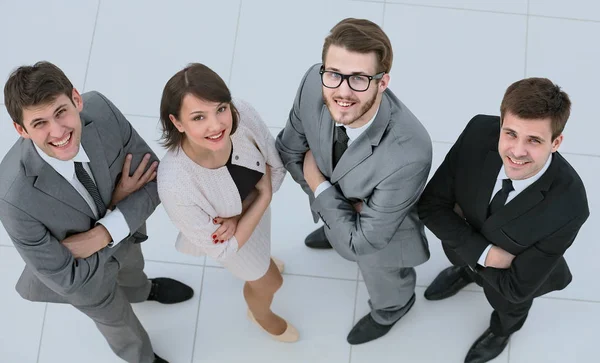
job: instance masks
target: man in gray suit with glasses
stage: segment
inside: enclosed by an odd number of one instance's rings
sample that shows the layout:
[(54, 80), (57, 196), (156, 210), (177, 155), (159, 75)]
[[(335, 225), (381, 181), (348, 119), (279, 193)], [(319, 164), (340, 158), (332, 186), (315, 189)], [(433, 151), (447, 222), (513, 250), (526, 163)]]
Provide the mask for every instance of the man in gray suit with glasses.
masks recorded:
[(415, 300), (414, 292), (416, 277), (414, 267), (428, 260), (429, 252), (423, 224), (419, 220), (415, 206), (424, 187), (431, 167), (432, 149), (428, 133), (416, 118), (387, 87), (390, 79), (389, 73), (392, 63), (392, 49), (389, 39), (379, 26), (367, 20), (345, 19), (336, 25), (325, 40), (322, 57), (323, 63), (312, 66), (303, 78), (286, 126), (278, 136), (276, 146), (287, 169), (308, 195), (315, 220), (321, 219), (325, 225), (308, 236), (305, 243), (312, 248), (333, 248), (344, 258), (358, 263), (369, 294), (371, 311), (354, 326), (347, 338), (349, 344), (362, 344), (385, 335), (398, 320), (408, 312)]
[[(16, 286), (20, 295), (27, 300), (71, 304), (93, 320), (113, 351), (123, 360), (133, 363), (161, 363), (167, 361), (155, 355), (148, 335), (135, 315), (130, 303), (149, 300), (167, 304), (189, 300), (194, 293), (190, 287), (173, 279), (163, 278), (148, 279), (143, 270), (144, 261), (139, 243), (145, 240), (145, 221), (159, 204), (155, 178), (157, 159), (149, 147), (114, 105), (98, 92), (92, 92), (80, 95), (62, 71), (50, 62), (39, 62), (32, 66), (21, 66), (11, 74), (4, 88), (5, 104), (20, 137), (0, 163), (0, 220), (25, 263), (25, 268)], [(130, 166), (136, 167), (130, 176)]]

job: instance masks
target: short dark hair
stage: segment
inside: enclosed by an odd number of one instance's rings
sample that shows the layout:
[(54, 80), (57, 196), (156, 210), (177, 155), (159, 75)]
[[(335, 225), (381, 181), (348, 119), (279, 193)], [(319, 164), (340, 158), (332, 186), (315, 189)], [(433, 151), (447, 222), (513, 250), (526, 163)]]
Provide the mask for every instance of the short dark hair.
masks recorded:
[(23, 112), (24, 108), (39, 105), (49, 104), (62, 94), (66, 95), (72, 102), (73, 85), (61, 69), (49, 62), (45, 61), (40, 61), (31, 66), (21, 66), (11, 73), (4, 87), (4, 102), (10, 117), (16, 123), (24, 128)]
[(532, 78), (534, 77), (520, 80), (510, 85), (506, 91), (502, 101), (500, 109), (502, 123), (507, 112), (523, 119), (537, 119), (550, 118), (551, 122), (552, 136), (552, 140), (555, 140), (563, 131), (570, 115), (571, 103), (569, 96), (550, 80), (546, 78)]
[(377, 24), (365, 19), (345, 18), (332, 28), (329, 35), (325, 39), (322, 52), (322, 62), (324, 65), (328, 49), (332, 45), (343, 47), (349, 51), (365, 54), (375, 52), (377, 59), (377, 73), (384, 72), (389, 73), (391, 69), (393, 60), (393, 53), (391, 43), (388, 37), (382, 29)]
[(174, 75), (166, 84), (163, 91), (160, 108), (160, 116), (162, 127), (162, 133), (161, 142), (163, 146), (170, 150), (175, 149), (180, 146), (183, 140), (183, 136), (170, 120), (169, 115), (172, 115), (179, 120), (183, 100), (186, 95), (191, 94), (205, 101), (224, 103), (230, 103), (233, 122), (231, 133), (232, 135), (237, 128), (239, 120), (239, 114), (232, 102), (231, 94), (227, 86), (221, 77), (207, 66), (199, 63), (192, 63)]

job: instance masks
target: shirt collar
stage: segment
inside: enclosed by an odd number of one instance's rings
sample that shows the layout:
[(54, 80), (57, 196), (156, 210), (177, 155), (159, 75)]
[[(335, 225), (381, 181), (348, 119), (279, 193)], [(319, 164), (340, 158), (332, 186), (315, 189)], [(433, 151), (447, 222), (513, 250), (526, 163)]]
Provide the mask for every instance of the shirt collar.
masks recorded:
[[(379, 106), (372, 119), (364, 125), (360, 127), (356, 128), (354, 128), (346, 127), (346, 134), (347, 134), (350, 141), (352, 142), (356, 139), (372, 124), (378, 113), (379, 109)], [(336, 127), (343, 126), (345, 126), (344, 125), (336, 123), (335, 125)]]
[(49, 156), (45, 153), (34, 143), (35, 148), (37, 152), (43, 160), (47, 163), (64, 178), (68, 181), (72, 180), (74, 173), (75, 173), (74, 162), (82, 162), (89, 163), (90, 160), (83, 147), (84, 146), (80, 144), (79, 150), (77, 154), (73, 159), (65, 161), (54, 158)]
[[(544, 166), (539, 172), (532, 176), (526, 179), (520, 180), (512, 180), (512, 184), (514, 189), (517, 194), (524, 190), (539, 179), (546, 171), (549, 167), (552, 161), (553, 155), (551, 154)], [(497, 180), (509, 179), (505, 171), (504, 164), (501, 168)]]

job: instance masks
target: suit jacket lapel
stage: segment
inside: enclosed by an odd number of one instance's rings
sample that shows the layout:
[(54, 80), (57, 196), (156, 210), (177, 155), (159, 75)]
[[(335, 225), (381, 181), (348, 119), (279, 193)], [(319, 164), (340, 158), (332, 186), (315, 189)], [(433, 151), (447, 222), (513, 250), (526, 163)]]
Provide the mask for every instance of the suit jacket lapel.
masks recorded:
[(109, 204), (112, 197), (113, 186), (112, 183), (109, 168), (99, 134), (93, 122), (85, 122), (83, 126), (81, 142), (90, 161), (89, 165), (95, 181), (105, 205)]
[(332, 176), (333, 162), (333, 149), (334, 129), (335, 125), (326, 105), (323, 105), (321, 115), (319, 119), (320, 124), (319, 124), (320, 156), (324, 161), (326, 170), (324, 170), (326, 178)]
[(476, 211), (477, 219), (484, 222), (487, 218), (488, 206), (491, 200), (494, 186), (498, 176), (499, 171), (502, 166), (502, 161), (497, 150), (493, 149), (488, 151), (483, 166), (478, 184), (479, 186), (476, 197)]
[(389, 124), (391, 117), (391, 106), (386, 94), (384, 92), (376, 118), (370, 126), (350, 145), (339, 161), (331, 176), (331, 182), (334, 183), (338, 181), (351, 170), (360, 164), (372, 154), (373, 148), (379, 144)]
[(60, 202), (68, 205), (92, 218), (96, 218), (86, 202), (70, 183), (66, 180), (39, 156), (31, 141), (23, 142), (22, 154), (22, 158), (27, 176), (37, 177), (34, 183), (34, 187), (44, 193), (56, 199)]

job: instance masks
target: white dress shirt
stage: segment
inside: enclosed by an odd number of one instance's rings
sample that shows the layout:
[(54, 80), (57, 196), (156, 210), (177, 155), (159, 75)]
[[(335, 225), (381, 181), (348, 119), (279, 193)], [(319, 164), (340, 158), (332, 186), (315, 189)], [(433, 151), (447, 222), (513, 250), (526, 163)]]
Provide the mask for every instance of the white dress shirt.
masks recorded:
[[(378, 114), (379, 107), (371, 120), (361, 127), (355, 128), (346, 127), (346, 132), (349, 139), (348, 142), (348, 148), (352, 143), (352, 142), (358, 138), (372, 123)], [(323, 182), (315, 189), (314, 196), (317, 199), (318, 195), (333, 185), (327, 180)], [(345, 126), (344, 125), (336, 123), (335, 127)]]
[[(82, 145), (80, 145), (78, 154), (72, 160), (64, 161), (49, 156), (40, 149), (34, 144), (36, 150), (42, 159), (46, 162), (59, 174), (70, 183), (86, 202), (98, 220), (98, 211), (95, 202), (83, 185), (77, 178), (75, 172), (75, 162), (81, 162), (83, 167), (95, 183), (96, 183), (88, 163), (89, 159)], [(113, 211), (107, 210), (105, 216), (96, 222), (103, 225), (111, 235), (112, 241), (107, 247), (113, 247), (130, 234), (129, 228), (122, 212), (117, 207)]]
[[(543, 168), (539, 172), (532, 176), (526, 179), (520, 180), (512, 180), (512, 185), (514, 190), (509, 193), (506, 201), (505, 205), (515, 198), (520, 192), (524, 190), (536, 181), (543, 175), (550, 165), (552, 160), (552, 154), (551, 154)], [(502, 183), (503, 179), (508, 179), (505, 170), (504, 166), (501, 167), (491, 196), (490, 202), (499, 190), (500, 191), (502, 187)], [(484, 251), (478, 261), (478, 264), (485, 267), (485, 261), (490, 250), (493, 245), (491, 243)]]

